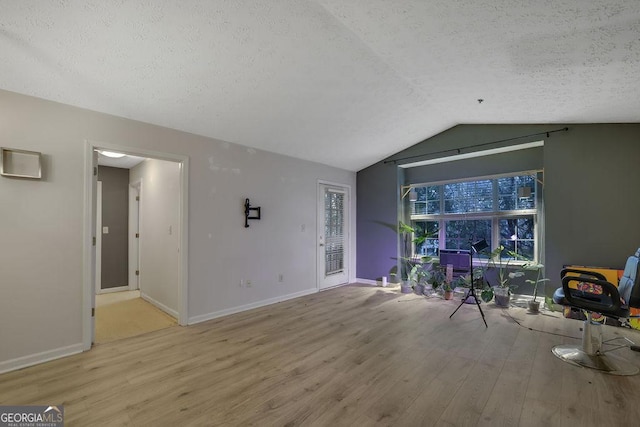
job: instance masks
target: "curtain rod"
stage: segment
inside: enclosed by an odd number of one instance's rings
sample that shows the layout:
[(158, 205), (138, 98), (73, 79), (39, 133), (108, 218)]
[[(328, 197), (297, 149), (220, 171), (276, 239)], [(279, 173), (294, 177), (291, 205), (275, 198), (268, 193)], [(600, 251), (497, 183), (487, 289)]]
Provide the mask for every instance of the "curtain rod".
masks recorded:
[(417, 158), (428, 156), (441, 154), (453, 152), (456, 154), (460, 154), (461, 150), (465, 150), (473, 148), (482, 147), (499, 143), (542, 135), (546, 135), (548, 139), (552, 133), (568, 131), (569, 129), (568, 127), (564, 127), (564, 128), (541, 132), (515, 137), (508, 138), (464, 147), (450, 149), (434, 152), (415, 155), (397, 159), (387, 160), (383, 161), (385, 165), (390, 163), (397, 164), (402, 161)]

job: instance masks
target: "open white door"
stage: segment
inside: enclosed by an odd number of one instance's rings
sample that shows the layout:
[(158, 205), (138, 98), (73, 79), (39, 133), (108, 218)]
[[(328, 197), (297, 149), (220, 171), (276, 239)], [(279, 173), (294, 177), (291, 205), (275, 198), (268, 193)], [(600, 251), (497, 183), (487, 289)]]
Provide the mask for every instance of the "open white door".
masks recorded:
[(96, 195), (96, 216), (95, 232), (96, 240), (95, 251), (96, 255), (95, 268), (95, 290), (96, 294), (101, 294), (101, 288), (102, 244), (102, 181), (97, 181), (95, 196)]
[(318, 195), (318, 288), (323, 289), (343, 284), (348, 283), (349, 273), (348, 269), (349, 239), (348, 219), (349, 191), (348, 187), (343, 187), (320, 183)]
[(139, 232), (140, 226), (140, 217), (139, 213), (141, 182), (137, 182), (129, 185), (129, 225), (128, 248), (129, 252), (128, 257), (129, 270), (128, 277), (128, 282), (129, 290), (135, 290), (139, 289), (139, 242), (140, 236)]
[(91, 271), (95, 274), (92, 274), (91, 311), (91, 323), (90, 327), (91, 335), (91, 344), (95, 343), (95, 319), (96, 297), (96, 280), (97, 276), (96, 272), (97, 248), (97, 240), (99, 235), (96, 229), (97, 217), (97, 207), (98, 167), (98, 152), (93, 149), (92, 156), (92, 188), (91, 207), (92, 211), (91, 216), (91, 229), (93, 233), (91, 256)]

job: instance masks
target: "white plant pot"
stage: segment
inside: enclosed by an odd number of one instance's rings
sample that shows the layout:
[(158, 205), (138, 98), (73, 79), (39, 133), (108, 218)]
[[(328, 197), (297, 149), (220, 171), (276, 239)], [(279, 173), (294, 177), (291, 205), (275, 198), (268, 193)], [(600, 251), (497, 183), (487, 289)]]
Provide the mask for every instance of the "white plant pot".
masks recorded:
[(510, 294), (508, 288), (498, 287), (494, 287), (494, 300), (496, 305), (502, 307), (510, 307)]

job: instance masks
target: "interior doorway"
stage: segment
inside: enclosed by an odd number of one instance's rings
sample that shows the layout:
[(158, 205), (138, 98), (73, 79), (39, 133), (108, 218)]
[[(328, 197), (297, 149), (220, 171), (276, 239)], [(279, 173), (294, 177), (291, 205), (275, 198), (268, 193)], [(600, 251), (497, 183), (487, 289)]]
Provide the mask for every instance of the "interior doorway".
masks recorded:
[[(124, 334), (148, 333), (149, 319), (160, 320), (161, 328), (176, 323), (183, 325), (187, 324), (186, 291), (187, 239), (186, 235), (188, 162), (187, 157), (87, 142), (86, 151), (85, 230), (91, 232), (85, 247), (85, 314), (83, 324), (83, 345), (86, 351), (96, 339), (96, 331), (100, 325), (94, 321), (109, 309), (111, 315), (104, 314), (103, 319), (117, 319), (109, 326), (125, 330)], [(105, 243), (108, 239), (121, 241), (116, 252), (118, 257), (117, 267), (110, 270), (120, 270), (115, 283), (105, 283), (106, 252)], [(126, 211), (117, 225), (106, 215), (108, 202), (105, 196), (108, 190), (119, 194)], [(109, 190), (105, 182), (101, 183), (101, 196), (98, 189), (101, 168), (105, 177), (107, 172), (128, 173), (123, 189)], [(145, 311), (145, 304), (152, 308), (144, 320), (140, 317)], [(134, 318), (126, 319), (125, 313), (133, 313)], [(124, 317), (127, 323), (118, 323)], [(111, 153), (118, 157), (109, 157)], [(108, 335), (114, 337), (111, 330)]]
[[(137, 276), (131, 276), (131, 268), (137, 269), (137, 247), (135, 243), (137, 230), (139, 224), (136, 199), (131, 200), (130, 182), (131, 171), (136, 169), (147, 158), (123, 155), (123, 157), (112, 158), (98, 152), (98, 167), (96, 201), (96, 294), (100, 294), (138, 289), (137, 284)], [(110, 156), (121, 155), (116, 153), (105, 152)]]

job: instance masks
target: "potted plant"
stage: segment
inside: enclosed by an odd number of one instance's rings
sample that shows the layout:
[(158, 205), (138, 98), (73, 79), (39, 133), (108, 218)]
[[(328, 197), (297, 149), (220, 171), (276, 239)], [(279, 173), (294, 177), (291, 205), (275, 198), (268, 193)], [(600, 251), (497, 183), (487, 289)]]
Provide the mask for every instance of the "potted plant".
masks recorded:
[(415, 293), (419, 295), (423, 295), (425, 290), (425, 286), (431, 275), (428, 268), (431, 264), (420, 262), (416, 262), (412, 267), (409, 273), (409, 280), (412, 286)]
[(485, 274), (486, 266), (484, 267), (474, 267), (473, 271), (473, 275), (474, 285), (478, 296), (486, 303), (490, 302), (494, 298), (494, 293), (492, 287), (488, 283), (485, 278)]
[[(516, 254), (505, 250), (504, 246), (501, 245), (491, 252), (487, 266), (495, 271), (495, 284), (493, 288), (494, 297), (496, 305), (503, 307), (509, 307), (510, 303), (511, 290), (514, 286), (510, 284), (510, 280), (524, 275), (524, 272), (520, 271), (509, 272), (509, 262), (519, 257)], [(508, 255), (505, 262), (503, 258), (503, 252)]]
[(542, 271), (545, 265), (533, 263), (527, 263), (521, 268), (525, 271), (536, 271), (536, 276), (535, 280), (531, 279), (524, 280), (528, 283), (533, 284), (533, 300), (528, 301), (528, 307), (530, 312), (534, 313), (538, 313), (539, 311), (540, 302), (537, 301), (537, 288), (539, 284), (549, 280), (548, 278), (541, 278)]
[(442, 290), (442, 286), (446, 280), (446, 276), (442, 269), (438, 267), (431, 272), (429, 282), (430, 280), (432, 290), (437, 291)]
[(444, 299), (447, 300), (451, 300), (453, 296), (453, 288), (451, 283), (445, 281), (442, 285), (442, 288), (444, 292)]
[(411, 293), (417, 285), (422, 283), (426, 280), (428, 268), (431, 266), (431, 262), (432, 257), (426, 256), (413, 256), (413, 244), (418, 245), (425, 241), (432, 233), (425, 232), (419, 234), (415, 229), (399, 220), (397, 231), (400, 237), (400, 274), (402, 275), (401, 290), (402, 293)]

